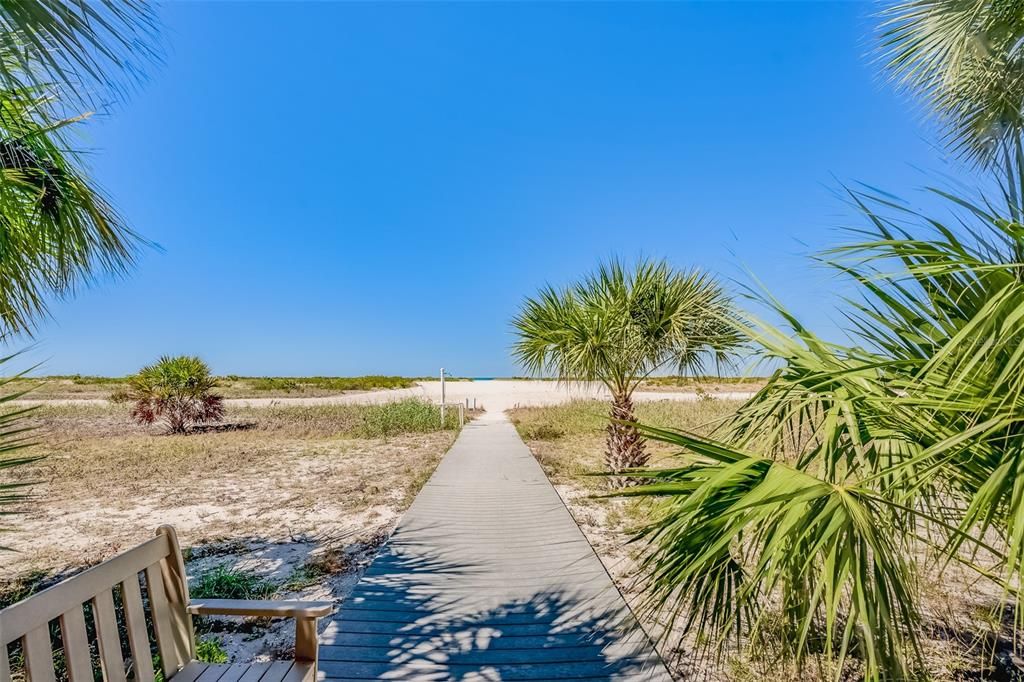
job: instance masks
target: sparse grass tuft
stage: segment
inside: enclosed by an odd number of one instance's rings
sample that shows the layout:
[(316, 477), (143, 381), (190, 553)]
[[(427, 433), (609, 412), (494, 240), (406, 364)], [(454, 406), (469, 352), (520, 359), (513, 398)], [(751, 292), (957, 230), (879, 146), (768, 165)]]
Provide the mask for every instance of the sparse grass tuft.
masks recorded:
[(213, 637), (208, 637), (200, 639), (196, 643), (196, 656), (199, 661), (207, 663), (221, 664), (229, 662), (229, 657), (220, 639)]
[(31, 596), (44, 587), (51, 577), (47, 572), (40, 570), (31, 570), (8, 580), (0, 584), (0, 610)]
[(443, 428), (441, 424), (440, 406), (418, 399), (405, 400), (375, 405), (363, 406), (362, 423), (355, 435), (372, 438), (386, 438), (405, 433), (425, 433), (442, 430), (458, 430), (458, 414), (456, 410), (447, 409)]
[(350, 557), (338, 548), (332, 548), (325, 551), (312, 555), (300, 566), (294, 570), (282, 587), (285, 591), (297, 591), (319, 583), (326, 577), (349, 570), (353, 566)]
[(200, 599), (266, 599), (277, 593), (278, 585), (274, 582), (261, 577), (252, 572), (234, 569), (230, 568), (228, 564), (220, 564), (198, 575), (190, 587), (190, 593), (192, 597)]

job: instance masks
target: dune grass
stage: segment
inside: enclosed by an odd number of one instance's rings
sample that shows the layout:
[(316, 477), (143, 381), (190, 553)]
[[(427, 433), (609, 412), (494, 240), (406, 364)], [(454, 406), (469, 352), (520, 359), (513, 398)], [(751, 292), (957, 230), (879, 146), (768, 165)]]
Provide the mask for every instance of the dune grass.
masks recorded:
[[(291, 397), (316, 397), (351, 392), (415, 387), (420, 378), (395, 376), (371, 375), (352, 377), (329, 377), (325, 376), (303, 377), (249, 377), (234, 375), (216, 376), (217, 393), (226, 398)], [(39, 399), (104, 399), (127, 390), (129, 377), (107, 377), (75, 374), (34, 377), (23, 377), (15, 380), (16, 386), (22, 389), (32, 389), (31, 397)], [(424, 380), (432, 380), (436, 378), (428, 377)]]

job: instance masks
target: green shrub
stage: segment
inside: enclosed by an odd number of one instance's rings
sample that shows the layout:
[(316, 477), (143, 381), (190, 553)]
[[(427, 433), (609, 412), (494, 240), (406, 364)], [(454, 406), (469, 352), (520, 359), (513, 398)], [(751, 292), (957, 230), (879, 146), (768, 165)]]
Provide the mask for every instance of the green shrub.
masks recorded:
[(162, 356), (157, 363), (142, 368), (138, 374), (130, 378), (126, 399), (134, 403), (131, 413), (132, 418), (141, 424), (150, 424), (162, 419), (171, 433), (185, 433), (190, 426), (201, 423), (221, 421), (224, 414), (223, 398), (213, 393), (216, 383), (207, 365), (196, 356)]
[(212, 637), (200, 639), (196, 644), (196, 658), (201, 662), (218, 664), (227, 663), (229, 659), (228, 655), (221, 642), (218, 638)]
[(261, 577), (252, 572), (234, 569), (225, 563), (216, 566), (198, 575), (190, 587), (190, 593), (193, 598), (204, 599), (265, 599), (270, 597), (278, 590), (278, 585), (274, 582)]

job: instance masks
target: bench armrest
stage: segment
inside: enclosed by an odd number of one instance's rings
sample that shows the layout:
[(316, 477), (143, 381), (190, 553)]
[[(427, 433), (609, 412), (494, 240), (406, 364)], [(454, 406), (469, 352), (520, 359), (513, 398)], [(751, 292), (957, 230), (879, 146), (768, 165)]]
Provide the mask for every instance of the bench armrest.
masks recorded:
[(190, 614), (199, 615), (248, 616), (263, 617), (318, 618), (328, 616), (335, 610), (332, 602), (308, 601), (241, 600), (231, 599), (192, 600), (187, 609)]

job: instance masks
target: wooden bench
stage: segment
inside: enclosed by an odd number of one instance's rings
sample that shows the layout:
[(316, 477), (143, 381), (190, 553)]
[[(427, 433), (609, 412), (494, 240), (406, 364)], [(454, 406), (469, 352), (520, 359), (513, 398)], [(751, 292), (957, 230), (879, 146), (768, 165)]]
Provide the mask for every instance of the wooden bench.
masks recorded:
[[(317, 620), (334, 610), (330, 602), (222, 600), (218, 599), (190, 601), (183, 559), (176, 534), (171, 526), (161, 526), (154, 539), (0, 611), (0, 682), (11, 682), (12, 674), (7, 645), (20, 640), (25, 672), (29, 682), (56, 682), (55, 656), (60, 657), (69, 682), (94, 682), (94, 671), (84, 605), (88, 603), (102, 678), (107, 682), (153, 682), (156, 678), (148, 621), (152, 624), (152, 634), (164, 679), (176, 682), (309, 682), (316, 679), (317, 655)], [(210, 664), (197, 661), (192, 615), (220, 615), (295, 618), (295, 660), (252, 664)], [(57, 653), (52, 649), (51, 622), (57, 622), (60, 634)], [(123, 651), (130, 651), (127, 665)], [(120, 625), (117, 604), (121, 607)]]

